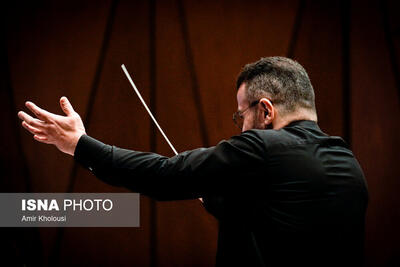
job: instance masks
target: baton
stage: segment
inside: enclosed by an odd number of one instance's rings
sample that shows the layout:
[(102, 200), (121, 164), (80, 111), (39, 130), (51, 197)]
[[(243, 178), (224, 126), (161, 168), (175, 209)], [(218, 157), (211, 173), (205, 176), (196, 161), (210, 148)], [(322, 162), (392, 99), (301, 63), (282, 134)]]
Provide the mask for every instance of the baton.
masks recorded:
[(138, 96), (148, 113), (158, 128), (164, 138), (171, 148), (175, 154), (175, 155), (179, 155), (178, 154), (177, 152), (160, 126), (150, 110), (143, 99), (140, 93), (136, 87), (129, 74), (124, 64), (122, 64), (121, 67), (131, 84), (134, 90)]
[[(122, 64), (121, 67), (131, 84), (134, 90), (138, 96), (148, 113), (154, 122), (166, 141), (169, 145), (175, 154), (176, 155), (178, 155), (177, 151), (175, 149), (162, 129), (155, 118), (150, 110), (146, 104), (140, 93), (136, 87), (124, 64)], [(202, 198), (199, 198), (200, 201), (203, 202)]]

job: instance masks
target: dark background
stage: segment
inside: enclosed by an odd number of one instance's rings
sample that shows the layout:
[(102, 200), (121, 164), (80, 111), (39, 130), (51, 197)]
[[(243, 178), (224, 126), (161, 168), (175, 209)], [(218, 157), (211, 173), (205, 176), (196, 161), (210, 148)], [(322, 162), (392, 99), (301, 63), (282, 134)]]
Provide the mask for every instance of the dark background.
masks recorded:
[[(128, 192), (104, 184), (74, 162), (72, 158), (53, 147), (34, 141), (31, 134), (20, 126), (16, 111), (24, 109), (24, 101), (29, 100), (52, 112), (62, 114), (58, 103), (61, 96), (67, 96), (84, 121), (88, 134), (110, 144), (137, 150), (152, 151), (170, 156), (174, 155), (152, 123), (120, 68), (122, 62), (126, 65), (140, 91), (178, 151), (213, 145), (237, 133), (231, 119), (231, 113), (237, 109), (235, 79), (243, 65), (265, 56), (281, 55), (296, 59), (307, 69), (315, 90), (320, 127), (328, 134), (341, 136), (349, 143), (362, 166), (369, 186), (370, 197), (366, 229), (366, 266), (400, 266), (399, 163), (399, 138), (400, 38), (399, 1), (141, 1), (109, 1), (16, 1), (2, 6), (2, 26), (0, 58), (1, 108), (1, 192)], [(1, 228), (0, 266), (9, 261), (14, 265), (80, 266), (212, 266), (215, 258), (218, 225), (216, 220), (204, 210), (198, 200), (175, 202), (156, 202), (141, 195), (141, 228)]]

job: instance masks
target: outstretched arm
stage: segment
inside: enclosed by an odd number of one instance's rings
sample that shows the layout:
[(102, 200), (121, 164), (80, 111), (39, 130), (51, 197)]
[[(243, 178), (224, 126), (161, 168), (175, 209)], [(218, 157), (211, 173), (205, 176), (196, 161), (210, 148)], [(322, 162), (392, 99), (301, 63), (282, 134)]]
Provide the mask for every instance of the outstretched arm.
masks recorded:
[(252, 178), (247, 175), (249, 171), (254, 171), (263, 165), (259, 164), (264, 161), (262, 147), (255, 144), (261, 141), (254, 132), (247, 132), (227, 140), (222, 141), (216, 146), (208, 148), (200, 148), (180, 153), (170, 158), (154, 153), (129, 150), (105, 144), (87, 135), (81, 137), (76, 148), (74, 158), (84, 166), (93, 172), (98, 178), (111, 185), (124, 187), (159, 200), (172, 200), (193, 199), (205, 196), (214, 195), (236, 194), (246, 191), (246, 184), (243, 180)]
[[(30, 109), (37, 118), (34, 118), (21, 110), (18, 114), (19, 117), (22, 121), (22, 126), (34, 135), (34, 139), (40, 142), (54, 145), (61, 151), (70, 155), (74, 156), (77, 144), (82, 136), (86, 135), (85, 129), (82, 121), (78, 113), (75, 112), (72, 106), (66, 97), (62, 97), (60, 100), (60, 107), (67, 116), (62, 116), (51, 113), (41, 108), (29, 101), (25, 103), (26, 107)], [(97, 167), (96, 176), (110, 184), (117, 185), (117, 180), (109, 179), (110, 174), (109, 171), (99, 172)], [(93, 141), (91, 147), (81, 150), (96, 157), (98, 152), (98, 147), (93, 146)], [(84, 164), (88, 159), (83, 160), (82, 156), (74, 157), (92, 171), (93, 168)], [(95, 140), (86, 136), (82, 138), (81, 143), (88, 139)], [(107, 153), (103, 153), (102, 156), (107, 158)], [(92, 151), (87, 151), (88, 149), (92, 149)], [(90, 153), (94, 151), (96, 153)], [(153, 160), (157, 160), (154, 157)]]
[(216, 147), (202, 148), (184, 152), (170, 158), (159, 155), (155, 153), (142, 152), (124, 149), (102, 143), (86, 134), (82, 121), (64, 96), (60, 101), (61, 107), (67, 116), (61, 116), (50, 113), (29, 102), (25, 104), (38, 118), (33, 118), (24, 112), (18, 112), (19, 117), (23, 120), (23, 126), (34, 135), (35, 139), (41, 142), (54, 145), (63, 152), (74, 156), (77, 161), (90, 170), (100, 179), (111, 185), (122, 186), (136, 192), (144, 194), (159, 200), (193, 199), (211, 194), (237, 193), (245, 189), (242, 179), (249, 179), (240, 175), (259, 167), (264, 160), (262, 141), (256, 132), (251, 131), (245, 132), (228, 140), (221, 141)]

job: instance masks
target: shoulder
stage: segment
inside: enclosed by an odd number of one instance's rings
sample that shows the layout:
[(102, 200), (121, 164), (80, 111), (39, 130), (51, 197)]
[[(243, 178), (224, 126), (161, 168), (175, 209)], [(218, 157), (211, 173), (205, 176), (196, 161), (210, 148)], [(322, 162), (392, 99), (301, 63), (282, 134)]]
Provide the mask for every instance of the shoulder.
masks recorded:
[(251, 140), (256, 140), (261, 143), (262, 142), (266, 148), (277, 145), (287, 145), (298, 144), (302, 142), (302, 139), (297, 135), (290, 132), (283, 128), (282, 129), (276, 130), (265, 130), (255, 129), (249, 130), (243, 133), (242, 134), (244, 138), (253, 139)]

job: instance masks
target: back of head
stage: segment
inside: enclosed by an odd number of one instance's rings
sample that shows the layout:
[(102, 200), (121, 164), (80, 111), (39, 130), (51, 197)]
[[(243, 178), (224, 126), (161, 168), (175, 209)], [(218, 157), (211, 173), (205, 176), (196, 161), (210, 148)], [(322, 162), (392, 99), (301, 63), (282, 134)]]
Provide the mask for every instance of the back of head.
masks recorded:
[(279, 111), (282, 116), (295, 112), (300, 108), (306, 109), (316, 114), (315, 99), (314, 91), (307, 73), (305, 69), (297, 62), (291, 59), (283, 57), (268, 57), (260, 59), (256, 62), (245, 65), (238, 76), (236, 85), (237, 89), (244, 83), (246, 84), (246, 96), (250, 103), (264, 97), (270, 98), (273, 103)]

